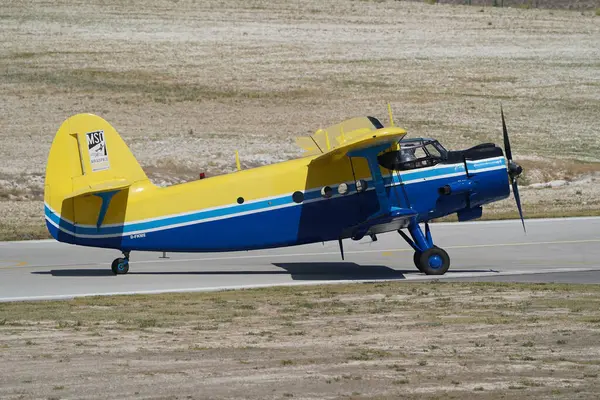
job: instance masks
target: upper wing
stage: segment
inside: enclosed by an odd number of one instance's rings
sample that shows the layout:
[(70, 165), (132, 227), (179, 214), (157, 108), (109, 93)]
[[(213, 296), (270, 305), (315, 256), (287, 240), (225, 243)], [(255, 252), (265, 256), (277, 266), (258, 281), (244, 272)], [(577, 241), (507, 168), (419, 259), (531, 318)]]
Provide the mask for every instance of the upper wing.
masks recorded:
[(311, 136), (296, 138), (296, 143), (305, 150), (305, 155), (321, 155), (313, 161), (337, 158), (343, 156), (349, 152), (369, 147), (378, 146), (388, 143), (392, 145), (400, 140), (406, 133), (403, 129), (392, 127), (384, 128), (376, 119), (367, 117), (360, 117), (347, 120), (324, 129), (320, 129)]
[(368, 117), (356, 117), (328, 127), (324, 129), (317, 130), (313, 135), (295, 138), (297, 145), (302, 148), (307, 156), (325, 153), (346, 143), (354, 141), (360, 137), (383, 127), (376, 119)]
[(303, 149), (305, 153), (304, 156), (309, 156), (318, 154), (322, 154), (324, 152), (319, 145), (312, 136), (305, 136), (301, 137), (296, 137), (296, 144)]
[(355, 136), (336, 147), (314, 159), (313, 161), (321, 161), (329, 159), (336, 159), (342, 157), (351, 152), (372, 147), (380, 147), (384, 152), (386, 143), (390, 147), (398, 142), (406, 135), (406, 131), (403, 129), (395, 127), (387, 127), (363, 133)]

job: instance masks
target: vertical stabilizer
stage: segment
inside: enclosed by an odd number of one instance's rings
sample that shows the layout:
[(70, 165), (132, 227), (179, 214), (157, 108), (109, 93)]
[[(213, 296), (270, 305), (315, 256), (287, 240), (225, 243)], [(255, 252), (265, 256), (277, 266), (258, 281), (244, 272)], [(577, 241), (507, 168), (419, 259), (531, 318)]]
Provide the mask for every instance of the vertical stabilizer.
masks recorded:
[(46, 171), (44, 199), (49, 230), (58, 239), (56, 234), (60, 229), (60, 223), (69, 223), (71, 231), (79, 226), (99, 226), (103, 223), (122, 223), (125, 215), (129, 188), (134, 185), (151, 185), (139, 164), (127, 146), (113, 127), (102, 118), (91, 114), (78, 114), (67, 119), (61, 126), (55, 136), (49, 154)]

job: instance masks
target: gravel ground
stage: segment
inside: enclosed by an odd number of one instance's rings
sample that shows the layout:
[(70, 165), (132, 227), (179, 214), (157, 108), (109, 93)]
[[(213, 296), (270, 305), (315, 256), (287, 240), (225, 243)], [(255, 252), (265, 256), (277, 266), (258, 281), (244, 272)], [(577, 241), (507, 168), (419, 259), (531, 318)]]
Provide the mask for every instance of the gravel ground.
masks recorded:
[[(522, 199), (529, 215), (600, 214), (600, 137), (597, 126), (600, 109), (600, 18), (593, 12), (444, 5), (391, 1), (205, 1), (145, 1), (143, 7), (120, 1), (5, 1), (0, 12), (0, 111), (0, 210), (14, 210), (2, 220), (1, 238), (36, 237), (43, 232), (41, 206), (45, 162), (52, 138), (62, 121), (76, 112), (91, 112), (103, 116), (117, 128), (154, 181), (164, 185), (193, 180), (201, 170), (213, 175), (234, 170), (234, 149), (239, 149), (244, 168), (286, 160), (301, 156), (292, 139), (353, 116), (372, 115), (387, 120), (386, 102), (393, 104), (397, 124), (406, 128), (411, 136), (437, 137), (449, 149), (465, 148), (484, 141), (501, 142), (499, 106), (502, 101), (512, 137), (514, 157), (526, 167)], [(508, 215), (513, 203), (505, 202), (490, 208), (489, 215)]]
[(124, 399), (203, 399), (214, 398), (277, 399), (288, 398), (313, 399), (449, 399), (518, 399), (594, 398), (600, 389), (599, 338), (600, 307), (599, 285), (421, 284), (395, 283), (235, 291), (218, 293), (86, 298), (73, 301), (0, 304), (0, 396), (4, 399)]

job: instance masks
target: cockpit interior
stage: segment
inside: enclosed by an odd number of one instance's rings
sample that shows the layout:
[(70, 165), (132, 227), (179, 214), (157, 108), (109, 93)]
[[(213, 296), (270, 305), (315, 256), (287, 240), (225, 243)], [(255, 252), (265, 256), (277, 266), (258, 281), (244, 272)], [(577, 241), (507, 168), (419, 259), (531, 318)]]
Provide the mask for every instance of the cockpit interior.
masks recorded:
[(387, 152), (378, 157), (379, 164), (385, 168), (391, 170), (408, 170), (433, 166), (447, 159), (447, 151), (438, 141), (433, 139), (416, 138), (403, 140), (399, 142), (399, 149)]

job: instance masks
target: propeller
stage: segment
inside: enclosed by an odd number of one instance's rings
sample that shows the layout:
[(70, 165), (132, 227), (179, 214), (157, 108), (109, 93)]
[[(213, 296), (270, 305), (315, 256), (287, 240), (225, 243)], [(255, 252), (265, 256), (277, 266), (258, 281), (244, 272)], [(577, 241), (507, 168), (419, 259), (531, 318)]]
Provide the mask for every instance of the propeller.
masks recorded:
[(521, 174), (523, 170), (521, 166), (516, 163), (512, 160), (512, 153), (509, 138), (502, 106), (501, 107), (501, 113), (503, 133), (504, 144), (505, 154), (508, 160), (508, 172), (510, 179), (513, 192), (516, 203), (522, 223), (525, 234), (526, 232), (522, 209), (518, 187), (517, 179)]

